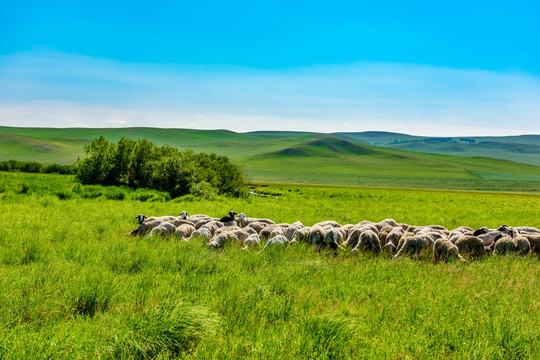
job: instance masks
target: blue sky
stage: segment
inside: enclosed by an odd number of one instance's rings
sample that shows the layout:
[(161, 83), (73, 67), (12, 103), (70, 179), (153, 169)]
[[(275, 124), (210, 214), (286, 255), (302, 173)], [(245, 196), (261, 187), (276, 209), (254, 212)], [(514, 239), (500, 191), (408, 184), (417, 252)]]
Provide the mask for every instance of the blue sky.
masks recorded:
[(186, 2), (180, 1), (128, 2), (3, 1), (0, 5), (0, 124), (14, 126), (142, 126), (212, 128), (226, 128), (238, 131), (270, 129), (274, 130), (357, 131), (373, 130), (396, 131), (427, 135), (498, 135), (540, 132), (540, 23), (537, 19), (540, 9), (538, 2), (456, 1), (443, 4), (425, 1), (363, 2), (358, 1)]

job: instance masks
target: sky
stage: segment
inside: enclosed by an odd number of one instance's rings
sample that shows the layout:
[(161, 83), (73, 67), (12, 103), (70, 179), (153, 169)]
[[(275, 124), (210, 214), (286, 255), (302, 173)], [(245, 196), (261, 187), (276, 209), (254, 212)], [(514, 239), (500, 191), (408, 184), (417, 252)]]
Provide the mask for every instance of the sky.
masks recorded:
[(21, 1), (0, 1), (0, 126), (84, 127), (115, 127), (138, 126), (208, 129), (228, 129), (241, 132), (258, 130), (341, 131), (390, 131), (429, 136), (540, 134), (540, 23), (537, 19), (540, 3), (533, 1), (456, 1), (443, 3), (428, 1), (258, 1), (198, 1), (130, 1)]

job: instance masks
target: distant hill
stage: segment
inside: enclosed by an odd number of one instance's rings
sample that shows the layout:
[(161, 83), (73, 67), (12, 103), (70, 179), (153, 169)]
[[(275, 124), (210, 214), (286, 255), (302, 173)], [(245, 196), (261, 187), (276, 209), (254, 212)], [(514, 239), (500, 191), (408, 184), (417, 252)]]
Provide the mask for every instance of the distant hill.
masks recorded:
[(397, 149), (427, 153), (474, 157), (478, 156), (509, 160), (536, 165), (540, 165), (540, 135), (502, 136), (504, 137), (422, 137), (396, 133), (384, 132), (362, 132), (360, 133), (336, 133), (337, 136), (344, 136), (366, 142), (372, 145)]
[[(462, 138), (458, 141), (441, 138), (424, 138), (407, 135), (381, 132), (324, 134), (305, 132), (262, 132), (240, 133), (224, 130), (163, 129), (153, 128), (103, 129), (80, 129), (20, 128), (0, 127), (0, 161), (11, 159), (69, 164), (84, 154), (83, 146), (100, 135), (111, 141), (118, 141), (122, 136), (136, 140), (145, 138), (159, 145), (167, 144), (182, 149), (192, 149), (196, 152), (214, 153), (227, 156), (241, 164), (249, 180), (260, 181), (353, 185), (498, 190), (540, 191), (540, 166), (530, 165), (539, 163), (537, 142), (540, 136), (492, 138)], [(528, 164), (485, 157), (486, 154), (503, 158), (513, 154), (515, 159), (526, 160)], [(467, 154), (474, 156), (458, 156), (428, 153), (429, 152)]]

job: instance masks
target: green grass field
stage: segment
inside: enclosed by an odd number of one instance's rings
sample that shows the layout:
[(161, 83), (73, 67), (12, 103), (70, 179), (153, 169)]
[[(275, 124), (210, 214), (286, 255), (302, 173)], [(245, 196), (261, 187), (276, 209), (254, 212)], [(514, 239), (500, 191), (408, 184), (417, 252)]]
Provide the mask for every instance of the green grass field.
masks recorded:
[(417, 225), (440, 224), (450, 228), (462, 225), (472, 226), (525, 225), (540, 227), (540, 195), (534, 194), (444, 191), (355, 187), (259, 184), (255, 191), (279, 196), (236, 199), (218, 197), (204, 200), (188, 196), (167, 201), (167, 195), (154, 191), (77, 185), (71, 176), (0, 173), (0, 292), (0, 359), (42, 358), (67, 359), (109, 358), (286, 359), (397, 359), (435, 358), (446, 359), (538, 359), (540, 355), (540, 260), (535, 256), (488, 257), (465, 266), (460, 263), (433, 264), (427, 256), (420, 260), (404, 258), (394, 262), (384, 256), (320, 253), (304, 245), (259, 254), (241, 250), (233, 244), (215, 253), (207, 249), (202, 241), (180, 242), (174, 239), (130, 238), (124, 234), (136, 227), (135, 215), (177, 214), (182, 211), (220, 216), (232, 209), (252, 216), (273, 218), (276, 222), (302, 221), (306, 226), (330, 218), (345, 224), (386, 218)]
[(243, 134), (222, 130), (209, 131), (199, 130), (140, 128), (116, 129), (71, 129), (15, 128), (0, 127), (0, 161), (10, 159), (48, 162), (71, 163), (83, 154), (83, 146), (102, 134), (109, 140), (116, 141), (123, 136), (134, 139), (147, 138), (159, 145), (167, 144), (183, 149), (192, 149), (197, 152), (215, 153), (227, 156), (242, 166), (247, 177), (250, 181), (391, 187), (534, 192), (540, 191), (540, 166), (482, 157), (468, 157), (430, 154), (368, 145), (365, 141), (348, 134), (330, 135), (300, 132), (258, 132)]

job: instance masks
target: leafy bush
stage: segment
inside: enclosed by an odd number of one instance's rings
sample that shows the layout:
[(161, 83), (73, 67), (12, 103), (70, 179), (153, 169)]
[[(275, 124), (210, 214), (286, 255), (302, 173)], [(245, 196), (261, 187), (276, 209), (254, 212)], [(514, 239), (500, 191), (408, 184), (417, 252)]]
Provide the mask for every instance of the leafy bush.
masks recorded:
[(134, 188), (149, 188), (168, 192), (173, 198), (190, 193), (207, 199), (216, 193), (229, 196), (240, 197), (247, 197), (247, 190), (241, 170), (238, 166), (225, 157), (214, 154), (195, 154), (191, 151), (182, 151), (167, 145), (158, 147), (146, 139), (135, 141), (123, 138), (117, 143), (109, 142), (102, 136), (85, 147), (86, 157), (77, 161), (76, 165), (77, 169), (76, 176), (83, 184), (124, 185)]

